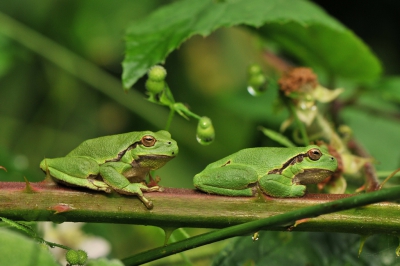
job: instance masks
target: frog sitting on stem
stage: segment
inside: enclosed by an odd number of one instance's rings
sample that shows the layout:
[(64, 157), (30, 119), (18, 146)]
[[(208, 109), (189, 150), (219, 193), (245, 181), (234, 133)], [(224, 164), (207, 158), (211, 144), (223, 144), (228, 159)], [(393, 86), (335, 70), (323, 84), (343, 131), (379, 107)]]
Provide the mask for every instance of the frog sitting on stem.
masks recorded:
[(83, 187), (104, 192), (111, 193), (113, 190), (121, 194), (136, 195), (144, 204), (150, 210), (153, 206), (152, 202), (145, 198), (142, 192), (162, 191), (159, 186), (154, 186), (148, 187), (144, 181), (148, 174), (151, 180), (150, 171), (159, 169), (178, 154), (178, 147), (176, 141), (172, 139), (170, 133), (166, 131), (150, 132), (152, 131), (145, 131), (141, 132), (133, 132), (116, 135), (106, 136), (85, 141), (67, 155), (63, 157), (51, 159), (46, 158), (40, 163), (40, 167), (44, 172), (48, 172), (55, 181), (70, 186)]
[(304, 195), (306, 191), (306, 184), (315, 184), (322, 181), (336, 170), (338, 165), (337, 160), (323, 148), (313, 145), (305, 147), (280, 148), (268, 147), (264, 147), (244, 149), (208, 165), (205, 169), (194, 177), (194, 186), (202, 191), (214, 194), (229, 196), (252, 196), (256, 195), (258, 186), (265, 195), (281, 198), (290, 197), (300, 197)]

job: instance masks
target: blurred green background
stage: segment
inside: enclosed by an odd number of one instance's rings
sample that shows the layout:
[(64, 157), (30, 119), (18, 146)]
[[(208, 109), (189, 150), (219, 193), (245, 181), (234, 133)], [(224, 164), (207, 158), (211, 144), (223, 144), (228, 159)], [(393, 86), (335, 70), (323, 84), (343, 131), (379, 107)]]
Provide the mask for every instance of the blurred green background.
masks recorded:
[[(8, 169), (7, 173), (0, 171), (0, 181), (23, 181), (24, 176), (31, 181), (39, 181), (45, 177), (37, 165), (45, 157), (62, 157), (83, 141), (95, 137), (132, 131), (159, 130), (165, 127), (168, 110), (145, 101), (143, 77), (133, 88), (134, 92), (124, 93), (120, 81), (124, 51), (124, 33), (127, 28), (159, 7), (173, 1), (149, 0), (145, 1), (65, 0), (10, 1), (2, 0), (0, 7), (0, 164)], [(170, 131), (179, 144), (180, 155), (156, 173), (162, 178), (161, 186), (192, 188), (192, 177), (209, 163), (244, 147), (277, 145), (273, 141), (265, 139), (256, 127), (260, 125), (278, 130), (281, 122), (288, 116), (285, 111), (277, 112), (273, 108), (277, 93), (273, 89), (259, 97), (251, 97), (246, 90), (246, 69), (249, 64), (262, 60), (260, 52), (260, 41), (243, 28), (219, 29), (207, 38), (197, 36), (189, 40), (167, 58), (165, 65), (168, 72), (167, 80), (176, 100), (188, 104), (194, 113), (212, 118), (216, 133), (216, 141), (209, 146), (201, 146), (196, 141), (195, 134), (197, 121), (175, 117)], [(331, 14), (351, 29), (365, 41), (383, 62), (385, 73), (394, 77), (390, 83), (384, 81), (371, 85), (369, 90), (361, 95), (358, 104), (344, 109), (339, 119), (352, 127), (356, 138), (376, 160), (378, 171), (390, 171), (400, 166), (399, 86), (400, 81), (395, 78), (399, 74), (400, 60), (400, 29), (397, 15), (400, 8), (400, 2), (386, 1), (366, 4), (360, 1), (337, 1), (328, 3), (317, 1)], [(114, 256), (121, 257), (132, 254), (129, 231), (144, 241), (142, 248), (159, 245), (153, 241), (164, 237), (157, 232), (149, 233), (147, 228), (122, 225), (109, 225), (111, 236), (106, 234), (97, 224), (87, 231), (98, 233), (111, 241)], [(356, 89), (353, 83), (340, 80), (337, 85), (342, 86), (347, 90), (345, 97)], [(272, 77), (277, 74), (273, 69), (266, 69)], [(96, 82), (102, 84), (106, 89), (95, 86)], [(30, 45), (41, 48), (34, 52)]]

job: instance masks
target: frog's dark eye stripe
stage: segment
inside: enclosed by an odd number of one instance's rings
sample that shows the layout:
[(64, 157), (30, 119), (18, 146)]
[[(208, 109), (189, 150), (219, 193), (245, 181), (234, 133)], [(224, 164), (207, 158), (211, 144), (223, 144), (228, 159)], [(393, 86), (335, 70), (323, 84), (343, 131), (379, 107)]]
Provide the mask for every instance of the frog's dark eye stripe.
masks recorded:
[(115, 162), (120, 161), (123, 156), (130, 150), (135, 149), (138, 144), (140, 145), (141, 144), (145, 146), (145, 147), (149, 147), (154, 146), (155, 142), (156, 144), (156, 140), (153, 136), (147, 135), (143, 137), (142, 138), (139, 142), (136, 142), (132, 144), (126, 149), (118, 153), (117, 157), (112, 159), (107, 160), (104, 162)]
[(308, 157), (309, 158), (314, 161), (316, 161), (320, 159), (322, 155), (322, 153), (319, 149), (315, 148), (311, 148), (307, 153), (297, 155), (290, 159), (281, 166), (283, 167), (276, 169), (274, 169), (268, 172), (268, 174), (281, 174), (285, 168), (286, 169), (289, 166), (298, 163), (302, 162), (304, 158)]
[(310, 159), (315, 161), (320, 159), (322, 155), (321, 151), (319, 149), (315, 148), (311, 149), (307, 152), (307, 154)]
[(142, 137), (141, 142), (145, 147), (149, 147), (154, 146), (154, 145), (156, 141), (156, 140), (153, 136), (147, 135)]
[(281, 174), (283, 170), (287, 168), (288, 166), (293, 165), (297, 163), (299, 163), (303, 161), (304, 157), (308, 156), (306, 155), (308, 154), (300, 154), (298, 155), (293, 157), (283, 164), (281, 168), (274, 169), (268, 172), (268, 174)]

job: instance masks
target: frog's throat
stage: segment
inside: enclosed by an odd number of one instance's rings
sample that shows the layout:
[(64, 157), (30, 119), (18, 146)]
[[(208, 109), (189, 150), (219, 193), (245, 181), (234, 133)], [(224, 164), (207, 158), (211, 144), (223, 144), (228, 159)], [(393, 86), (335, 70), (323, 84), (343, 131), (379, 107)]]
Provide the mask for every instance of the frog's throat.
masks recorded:
[(152, 154), (148, 155), (139, 155), (138, 159), (136, 159), (131, 162), (131, 166), (134, 168), (139, 167), (148, 168), (152, 170), (156, 170), (164, 165), (169, 161), (175, 157), (176, 156), (161, 155)]
[(174, 158), (176, 156), (162, 155), (152, 154), (148, 154), (146, 155), (141, 155), (137, 156), (140, 157), (136, 160), (135, 161), (139, 162), (145, 160), (169, 160)]
[(283, 171), (288, 167), (297, 163), (298, 163), (302, 162), (305, 157), (307, 157), (307, 153), (301, 153), (303, 154), (299, 154), (291, 158), (283, 164), (281, 168), (274, 169), (268, 172), (268, 174), (282, 174)]
[(303, 185), (308, 184), (316, 184), (323, 181), (326, 178), (334, 173), (335, 172), (325, 169), (307, 169), (302, 172), (298, 174), (292, 179), (292, 183), (300, 185), (299, 184)]

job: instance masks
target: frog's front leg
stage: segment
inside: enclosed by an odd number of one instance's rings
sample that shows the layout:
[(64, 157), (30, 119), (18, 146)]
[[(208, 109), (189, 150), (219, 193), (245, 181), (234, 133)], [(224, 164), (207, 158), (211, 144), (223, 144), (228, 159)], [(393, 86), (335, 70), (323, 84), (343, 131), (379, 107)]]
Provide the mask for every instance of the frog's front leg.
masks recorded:
[(210, 169), (206, 169), (200, 173), (195, 176), (193, 182), (195, 187), (201, 190), (212, 194), (216, 194), (230, 196), (254, 196), (256, 192), (253, 185), (256, 183), (258, 178), (255, 170), (249, 167), (242, 165), (226, 165), (216, 168)]
[(121, 162), (110, 162), (104, 164), (100, 166), (100, 173), (105, 183), (106, 183), (119, 193), (123, 194), (132, 195), (136, 195), (144, 204), (148, 209), (153, 209), (153, 203), (144, 197), (142, 191), (149, 192), (157, 191), (161, 191), (161, 188), (158, 186), (148, 187), (143, 183), (132, 183), (122, 174), (132, 169), (132, 165)]
[(110, 194), (111, 190), (110, 187), (105, 183), (101, 181), (94, 179), (99, 173), (99, 167), (96, 161), (85, 157), (61, 157), (63, 158), (45, 159), (40, 163), (40, 167), (44, 172), (48, 173), (52, 176), (55, 181), (69, 186), (85, 187), (94, 190), (100, 191), (104, 191)]
[(303, 185), (293, 184), (292, 182), (292, 178), (289, 178), (282, 175), (276, 174), (268, 174), (260, 178), (259, 182), (259, 186), (262, 191), (266, 194), (273, 197), (278, 197), (282, 198), (287, 197), (302, 197), (305, 193), (307, 187)]

